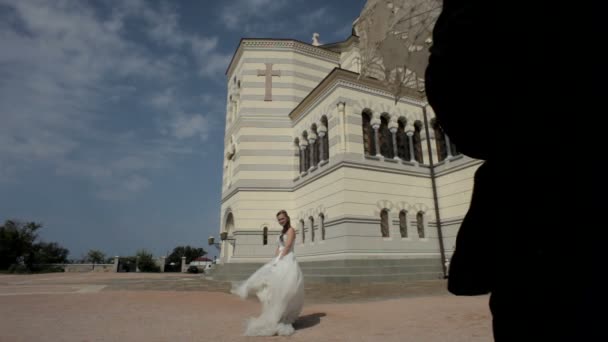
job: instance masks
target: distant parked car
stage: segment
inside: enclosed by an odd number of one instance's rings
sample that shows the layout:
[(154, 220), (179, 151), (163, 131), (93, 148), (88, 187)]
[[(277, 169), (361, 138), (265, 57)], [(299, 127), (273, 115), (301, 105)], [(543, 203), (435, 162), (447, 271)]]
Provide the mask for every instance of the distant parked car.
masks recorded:
[(194, 265), (187, 267), (187, 272), (190, 273), (199, 273), (200, 271), (199, 272), (199, 267), (195, 265)]
[[(204, 273), (209, 269), (213, 267), (213, 263), (212, 260), (203, 257), (192, 260), (188, 266), (187, 271), (191, 273)], [(198, 270), (198, 272), (190, 272), (190, 267), (196, 267)]]

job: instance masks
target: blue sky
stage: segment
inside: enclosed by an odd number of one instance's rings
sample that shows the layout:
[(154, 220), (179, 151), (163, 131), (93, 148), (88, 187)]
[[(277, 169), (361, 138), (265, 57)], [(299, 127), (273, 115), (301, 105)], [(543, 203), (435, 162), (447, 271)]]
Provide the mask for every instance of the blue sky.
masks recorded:
[(200, 247), (217, 256), (218, 251), (206, 244), (208, 235), (218, 236), (219, 228), (225, 101), (225, 70), (241, 37), (290, 38), (311, 42), (312, 32), (319, 32), (321, 43), (340, 41), (348, 38), (352, 22), (363, 8), (365, 0), (337, 1), (298, 0), (148, 1), (63, 1), (0, 0), (0, 212), (0, 220), (15, 219), (44, 223), (40, 236), (44, 241), (55, 241), (69, 249), (71, 258), (79, 258), (91, 249), (99, 249), (108, 255), (131, 255), (144, 247), (159, 256), (184, 243)]

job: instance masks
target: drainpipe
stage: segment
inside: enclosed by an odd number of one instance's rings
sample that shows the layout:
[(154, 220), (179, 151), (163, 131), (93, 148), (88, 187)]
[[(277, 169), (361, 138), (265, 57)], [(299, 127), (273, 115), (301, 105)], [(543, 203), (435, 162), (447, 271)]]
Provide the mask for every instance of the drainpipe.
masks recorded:
[(422, 106), (422, 107), (426, 136), (431, 178), (436, 220), (437, 230), (441, 257), (441, 261), (444, 278), (447, 276), (447, 272), (445, 264), (446, 262), (444, 244), (441, 223), (436, 183), (434, 165), (432, 155), (432, 151), (430, 139), (429, 125), (427, 117), (426, 105)]

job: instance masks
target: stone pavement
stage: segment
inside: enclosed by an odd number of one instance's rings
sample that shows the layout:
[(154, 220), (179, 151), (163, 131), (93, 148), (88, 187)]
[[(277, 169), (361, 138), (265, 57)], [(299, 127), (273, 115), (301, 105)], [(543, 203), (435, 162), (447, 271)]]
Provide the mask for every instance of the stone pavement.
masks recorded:
[[(19, 293), (26, 294), (73, 293), (128, 290), (137, 291), (200, 291), (229, 293), (232, 283), (209, 280), (205, 279), (204, 275), (194, 274), (172, 273), (155, 274), (151, 273), (55, 273), (53, 274), (27, 275), (0, 275), (0, 296)], [(355, 284), (327, 284), (315, 283), (305, 284), (305, 292), (308, 303), (339, 303), (369, 301), (399, 298), (427, 296), (447, 295), (445, 280), (427, 280), (419, 281)]]
[[(145, 342), (168, 341), (260, 341), (267, 338), (242, 337), (245, 319), (259, 315), (261, 305), (254, 299), (244, 301), (228, 293), (231, 283), (204, 280), (204, 276), (185, 274), (101, 273), (59, 273), (35, 275), (0, 275), (0, 342), (45, 342), (140, 341)], [(491, 323), (487, 296), (457, 297), (446, 293), (444, 280), (402, 283), (377, 283), (357, 285), (307, 284), (305, 306), (294, 326), (297, 332), (291, 337), (273, 337), (271, 341), (373, 341), (492, 342)]]

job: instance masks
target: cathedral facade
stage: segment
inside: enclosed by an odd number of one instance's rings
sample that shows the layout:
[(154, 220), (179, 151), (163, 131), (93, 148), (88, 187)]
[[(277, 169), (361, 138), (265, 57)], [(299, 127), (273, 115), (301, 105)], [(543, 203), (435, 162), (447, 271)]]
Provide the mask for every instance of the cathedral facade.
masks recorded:
[(222, 263), (263, 263), (275, 254), (277, 236), (281, 230), (274, 215), (281, 209), (287, 210), (297, 234), (295, 249), (299, 261), (415, 259), (436, 259), (442, 263), (451, 256), (457, 231), (469, 207), (474, 173), (481, 162), (462, 155), (437, 124), (433, 111), (421, 94), (414, 90), (397, 101), (380, 80), (360, 76), (360, 55), (357, 36), (353, 34), (343, 42), (324, 45), (306, 43), (294, 40), (272, 39), (242, 39), (227, 70), (227, 102), (220, 231), (223, 235), (220, 259)]

